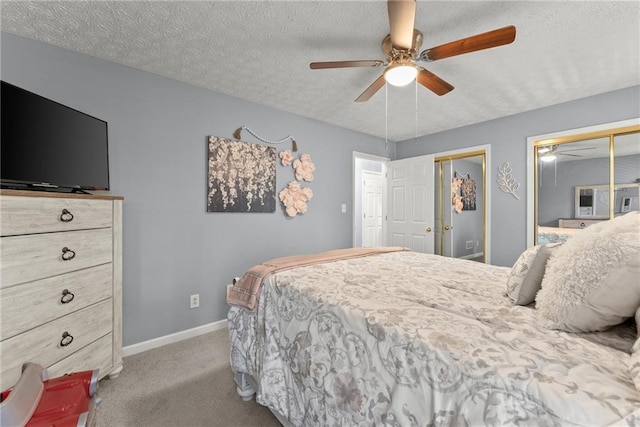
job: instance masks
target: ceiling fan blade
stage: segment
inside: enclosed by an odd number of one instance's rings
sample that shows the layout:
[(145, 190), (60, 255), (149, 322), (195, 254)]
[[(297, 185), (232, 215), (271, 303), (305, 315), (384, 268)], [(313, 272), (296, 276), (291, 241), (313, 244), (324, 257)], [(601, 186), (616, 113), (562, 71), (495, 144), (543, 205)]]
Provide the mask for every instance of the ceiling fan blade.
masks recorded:
[(575, 151), (590, 150), (596, 149), (596, 147), (586, 147), (584, 148), (578, 148), (563, 150), (558, 150), (559, 153), (562, 153), (571, 151)]
[(559, 152), (555, 153), (555, 154), (559, 155), (575, 157), (581, 157), (583, 156), (573, 154), (569, 154), (561, 152)]
[(516, 34), (516, 30), (515, 26), (509, 26), (462, 39), (425, 50), (420, 53), (420, 59), (424, 61), (434, 61), (458, 55), (500, 46), (512, 43), (515, 39)]
[(377, 67), (385, 64), (380, 60), (354, 60), (352, 61), (338, 61), (318, 62), (314, 62), (310, 63), (310, 69), (324, 69), (339, 68), (362, 67)]
[(454, 89), (454, 87), (436, 75), (421, 67), (417, 67), (418, 69), (418, 74), (416, 78), (419, 83), (436, 94), (440, 96), (444, 95)]
[(416, 0), (387, 0), (390, 29), (390, 35), (392, 46), (396, 48), (408, 50), (412, 48), (413, 40), (415, 18), (416, 4)]
[(383, 75), (381, 75), (354, 101), (357, 102), (364, 102), (369, 100), (378, 90), (384, 86), (386, 82)]

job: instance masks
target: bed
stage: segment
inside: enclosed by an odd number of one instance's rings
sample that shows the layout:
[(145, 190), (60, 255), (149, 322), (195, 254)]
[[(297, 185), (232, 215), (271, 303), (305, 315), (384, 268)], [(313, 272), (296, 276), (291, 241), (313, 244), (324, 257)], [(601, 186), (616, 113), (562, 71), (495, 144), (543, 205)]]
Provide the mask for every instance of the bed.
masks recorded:
[(231, 305), (228, 315), (232, 367), (241, 397), (250, 398), (255, 391), (257, 402), (270, 408), (284, 425), (303, 426), (331, 425), (456, 426), (489, 425), (638, 425), (640, 421), (640, 394), (629, 371), (631, 347), (636, 339), (636, 324), (627, 321), (604, 332), (571, 333), (540, 327), (534, 306), (515, 306), (505, 293), (505, 285), (513, 269), (403, 250), (392, 251), (289, 268), (265, 275), (254, 310)]

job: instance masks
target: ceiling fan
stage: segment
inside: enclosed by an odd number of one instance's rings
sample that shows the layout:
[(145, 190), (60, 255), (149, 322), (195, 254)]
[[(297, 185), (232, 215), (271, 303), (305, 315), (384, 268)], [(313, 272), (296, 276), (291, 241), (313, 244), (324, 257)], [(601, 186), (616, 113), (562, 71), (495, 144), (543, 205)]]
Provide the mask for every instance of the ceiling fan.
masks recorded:
[(584, 157), (578, 154), (572, 154), (568, 152), (571, 152), (596, 149), (596, 147), (571, 148), (563, 150), (559, 150), (561, 147), (561, 145), (557, 144), (555, 145), (545, 146), (538, 148), (538, 153), (541, 161), (549, 162), (555, 160), (558, 155), (562, 156), (579, 157)]
[(455, 88), (439, 77), (415, 63), (419, 61), (430, 62), (458, 55), (509, 44), (515, 40), (516, 28), (512, 25), (448, 43), (419, 52), (423, 42), (423, 34), (414, 27), (416, 4), (415, 0), (387, 0), (390, 29), (390, 33), (383, 39), (382, 50), (386, 57), (387, 63), (381, 60), (363, 60), (320, 62), (311, 62), (310, 69), (350, 68), (355, 67), (377, 67), (384, 66), (388, 68), (354, 101), (361, 102), (369, 100), (386, 82), (398, 86), (405, 86), (414, 80), (441, 97)]

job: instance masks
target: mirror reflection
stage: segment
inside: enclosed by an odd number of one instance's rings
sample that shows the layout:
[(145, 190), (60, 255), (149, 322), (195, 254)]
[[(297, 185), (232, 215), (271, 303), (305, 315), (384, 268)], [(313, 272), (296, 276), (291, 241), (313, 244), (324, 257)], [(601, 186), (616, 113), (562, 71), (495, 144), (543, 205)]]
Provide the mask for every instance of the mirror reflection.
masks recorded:
[(610, 136), (592, 138), (558, 144), (537, 145), (537, 243), (542, 244), (565, 241), (580, 230), (593, 224), (632, 211), (639, 210), (640, 176), (640, 132), (613, 136), (613, 164), (614, 194), (611, 195), (611, 163)]
[(485, 212), (484, 199), (484, 154), (436, 161), (436, 187), (438, 196), (435, 206), (435, 253), (443, 256), (468, 259), (485, 263), (484, 218)]

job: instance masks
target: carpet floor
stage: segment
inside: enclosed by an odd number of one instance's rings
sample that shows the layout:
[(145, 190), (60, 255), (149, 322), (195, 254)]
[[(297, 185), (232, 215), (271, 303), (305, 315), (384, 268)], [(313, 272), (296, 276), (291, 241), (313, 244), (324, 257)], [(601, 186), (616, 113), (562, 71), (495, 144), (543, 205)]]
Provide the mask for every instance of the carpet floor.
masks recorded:
[(124, 369), (116, 379), (106, 378), (100, 382), (98, 394), (102, 401), (97, 412), (97, 426), (122, 427), (164, 427), (229, 426), (281, 426), (271, 411), (252, 400), (245, 402), (237, 395), (229, 361), (229, 348), (228, 331), (223, 329), (124, 358)]

